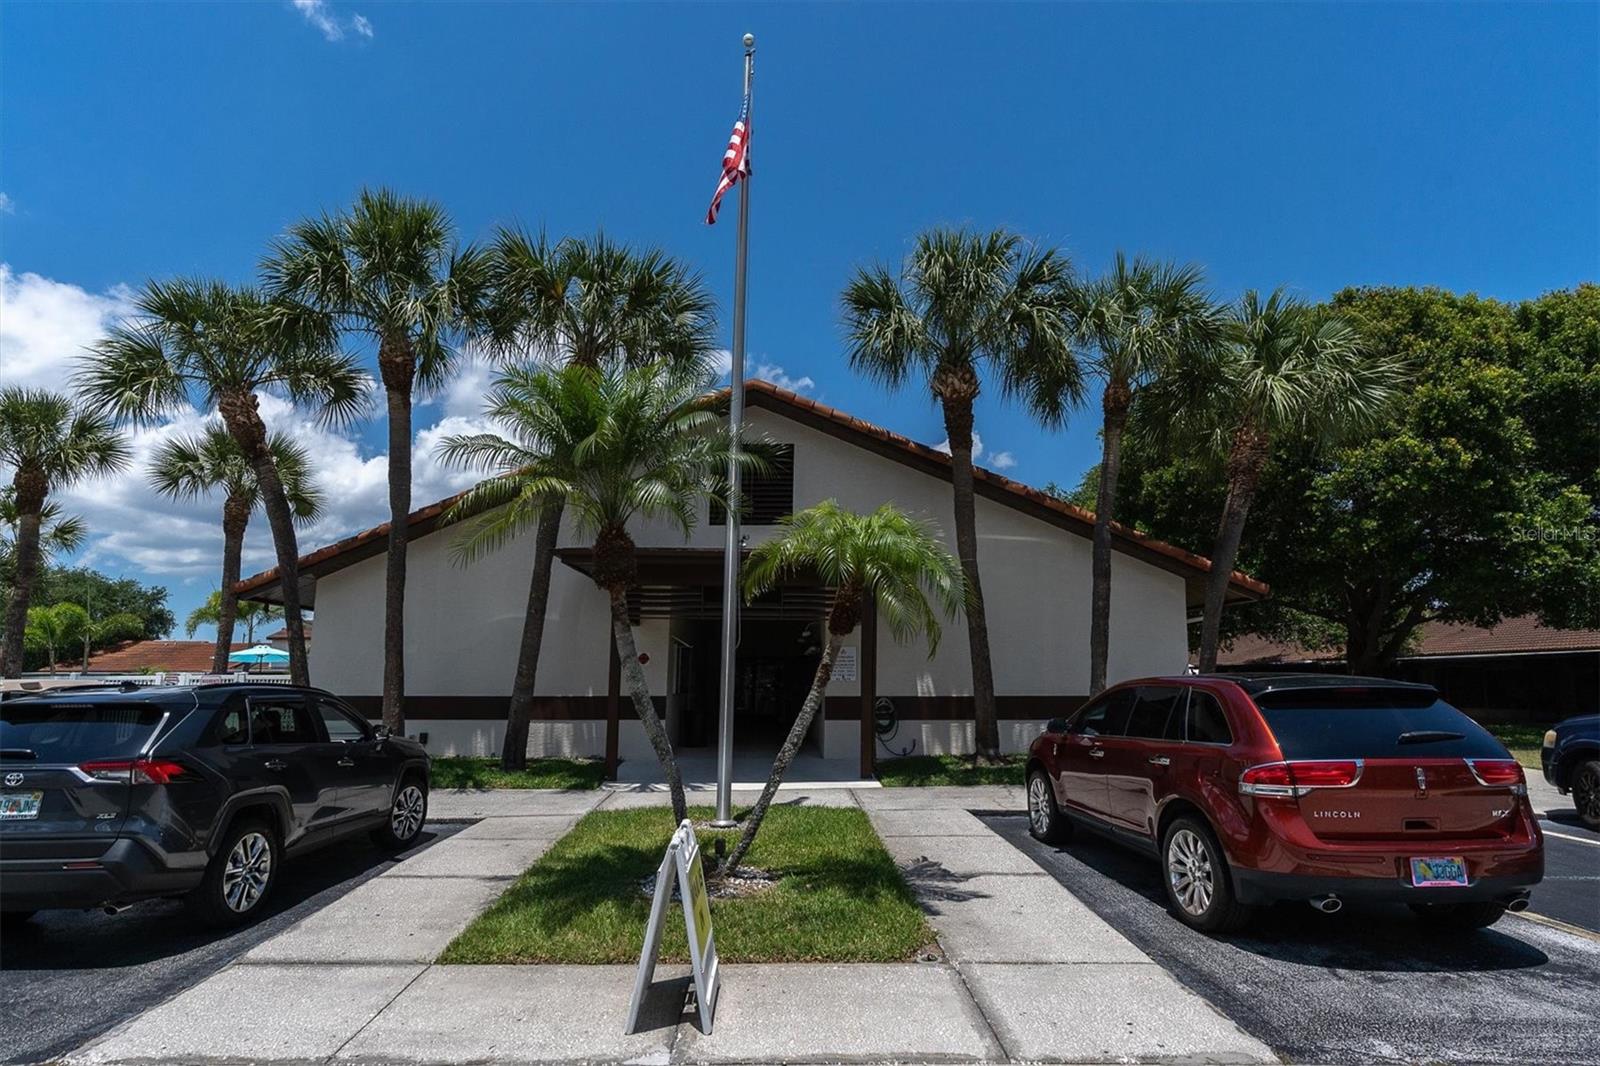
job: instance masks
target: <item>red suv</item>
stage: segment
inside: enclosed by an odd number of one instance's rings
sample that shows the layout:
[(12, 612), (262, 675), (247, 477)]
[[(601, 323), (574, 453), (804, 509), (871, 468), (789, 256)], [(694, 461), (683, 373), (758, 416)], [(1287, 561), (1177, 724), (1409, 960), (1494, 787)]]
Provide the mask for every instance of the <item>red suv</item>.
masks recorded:
[(1326, 675), (1211, 675), (1126, 682), (1086, 703), (1070, 720), (1054, 719), (1031, 747), (1027, 769), (1030, 829), (1040, 841), (1062, 843), (1076, 825), (1103, 832), (1158, 857), (1170, 906), (1180, 921), (1205, 932), (1238, 929), (1255, 905), (1303, 899), (1324, 912), (1337, 911), (1346, 899), (1407, 902), (1423, 919), (1456, 927), (1483, 927), (1527, 905), (1529, 888), (1543, 878), (1543, 843), (1520, 766), (1488, 732), (1442, 700), (1432, 686)]

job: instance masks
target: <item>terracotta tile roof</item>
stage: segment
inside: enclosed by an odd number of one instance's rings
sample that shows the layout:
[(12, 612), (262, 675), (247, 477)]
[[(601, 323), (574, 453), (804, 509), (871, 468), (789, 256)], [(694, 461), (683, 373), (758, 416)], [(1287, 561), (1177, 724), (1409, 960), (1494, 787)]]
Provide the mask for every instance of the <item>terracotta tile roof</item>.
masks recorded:
[[(1429, 621), (1420, 627), (1414, 647), (1403, 658), (1530, 654), (1558, 652), (1600, 652), (1600, 630), (1561, 630), (1543, 626), (1535, 615), (1506, 618), (1491, 628)], [(1257, 634), (1248, 634), (1237, 639), (1219, 654), (1219, 668), (1236, 668), (1304, 663), (1332, 663), (1343, 662), (1343, 648), (1316, 650), (1270, 640)]]
[[(286, 628), (281, 628), (276, 631), (268, 635), (263, 639), (268, 642), (288, 639), (288, 632)], [(308, 642), (312, 639), (314, 622), (308, 619), (303, 621), (304, 636)]]
[[(134, 674), (144, 671), (204, 673), (210, 671), (215, 643), (210, 641), (143, 640), (128, 642), (91, 654), (87, 673)], [(68, 672), (79, 669), (75, 663), (58, 663), (57, 671)], [(250, 645), (235, 642), (230, 650), (237, 651)]]
[[(748, 379), (745, 384), (747, 404), (768, 409), (931, 474), (948, 479), (952, 461), (947, 454), (833, 408), (758, 379)], [(982, 495), (1089, 538), (1093, 534), (1094, 514), (985, 468), (975, 470), (976, 490)], [(1114, 522), (1111, 527), (1114, 548), (1195, 580), (1211, 572), (1210, 560)], [(303, 579), (330, 573), (383, 551), (390, 525), (384, 523), (302, 556), (299, 561)], [(408, 535), (414, 538), (436, 529), (440, 517), (462, 494), (457, 494), (412, 512), (407, 518)], [(1271, 595), (1267, 584), (1235, 570), (1230, 577), (1230, 592), (1233, 599), (1260, 600)], [(261, 591), (278, 581), (275, 568), (245, 578), (235, 587), (242, 596)]]

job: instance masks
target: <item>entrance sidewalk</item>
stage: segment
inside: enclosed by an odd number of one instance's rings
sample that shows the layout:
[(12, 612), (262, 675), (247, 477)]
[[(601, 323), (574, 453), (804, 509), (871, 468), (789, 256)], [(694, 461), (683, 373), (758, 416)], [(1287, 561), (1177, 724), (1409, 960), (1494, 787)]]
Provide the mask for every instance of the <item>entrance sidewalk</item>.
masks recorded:
[(164, 1062), (613, 1063), (679, 1064), (865, 1062), (1141, 1061), (1276, 1062), (1271, 1052), (1182, 986), (970, 813), (974, 810), (1021, 810), (1020, 788), (834, 790), (785, 793), (780, 802), (859, 805), (866, 810), (926, 909), (949, 961), (858, 965), (725, 965), (714, 1033), (704, 1035), (684, 1008), (689, 985), (686, 967), (659, 967), (638, 1033), (622, 1033), (633, 977), (633, 966), (440, 966), (431, 960), (527, 866), (589, 809), (666, 801), (656, 792), (437, 793), (431, 801), (439, 819), (476, 819), (476, 824), (431, 846), (252, 951), (239, 962), (75, 1052), (67, 1061), (87, 1064)]

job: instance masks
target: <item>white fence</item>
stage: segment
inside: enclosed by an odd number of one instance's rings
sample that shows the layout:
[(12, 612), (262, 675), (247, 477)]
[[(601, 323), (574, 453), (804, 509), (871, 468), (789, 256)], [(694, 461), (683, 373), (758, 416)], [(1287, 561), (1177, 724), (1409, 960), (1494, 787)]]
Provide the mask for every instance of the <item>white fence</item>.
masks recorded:
[(79, 682), (92, 682), (98, 684), (131, 684), (141, 686), (191, 686), (205, 684), (240, 682), (271, 684), (291, 684), (290, 674), (284, 673), (260, 673), (241, 671), (233, 673), (221, 674), (180, 672), (161, 672), (146, 674), (25, 674), (26, 682), (37, 683), (43, 688)]

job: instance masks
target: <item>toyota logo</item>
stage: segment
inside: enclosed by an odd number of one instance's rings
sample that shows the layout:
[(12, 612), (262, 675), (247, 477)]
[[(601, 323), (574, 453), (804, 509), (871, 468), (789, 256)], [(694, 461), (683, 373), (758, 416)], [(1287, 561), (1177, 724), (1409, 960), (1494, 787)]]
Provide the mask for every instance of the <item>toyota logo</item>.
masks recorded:
[(14, 772), (6, 775), (4, 779), (5, 786), (15, 786), (20, 785), (24, 779), (24, 774)]

